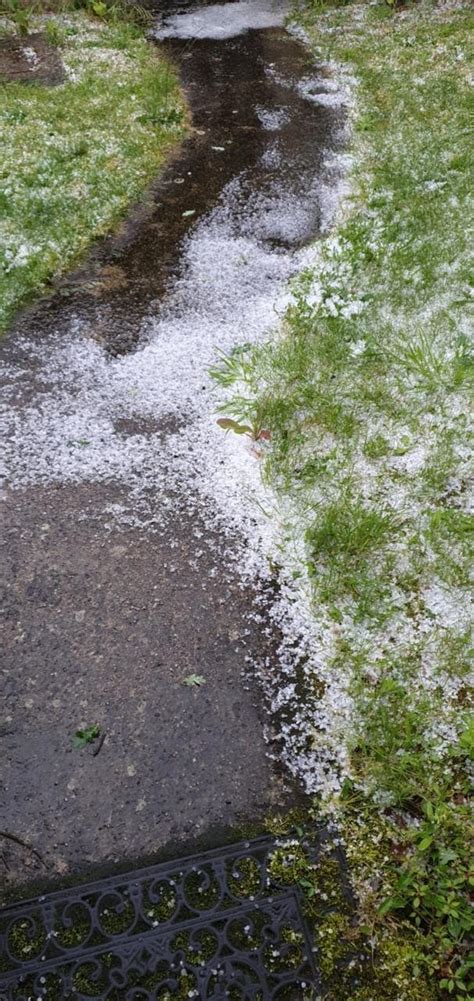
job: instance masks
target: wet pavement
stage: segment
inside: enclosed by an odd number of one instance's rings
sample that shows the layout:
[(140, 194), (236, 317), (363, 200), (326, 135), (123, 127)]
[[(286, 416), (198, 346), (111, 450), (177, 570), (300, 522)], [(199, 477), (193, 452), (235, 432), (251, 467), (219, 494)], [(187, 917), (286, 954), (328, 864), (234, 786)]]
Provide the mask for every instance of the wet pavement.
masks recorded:
[[(203, 837), (216, 845), (228, 829), (260, 822), (268, 811), (292, 802), (297, 792), (267, 752), (265, 703), (254, 678), (256, 665), (275, 655), (275, 638), (267, 627), (257, 585), (239, 572), (253, 511), (239, 524), (250, 458), (238, 453), (214, 423), (219, 396), (207, 371), (218, 352), (263, 335), (275, 323), (275, 306), (285, 307), (287, 281), (303, 264), (305, 245), (329, 226), (339, 175), (334, 158), (345, 142), (344, 114), (331, 81), (326, 67), (316, 70), (303, 45), (278, 26), (285, 11), (279, 3), (234, 3), (226, 38), (212, 36), (222, 23), (222, 12), (211, 7), (191, 39), (189, 23), (164, 20), (165, 45), (179, 67), (192, 114), (193, 130), (158, 182), (118, 234), (103, 241), (53, 295), (22, 315), (3, 344), (7, 484), (3, 499), (4, 652), (2, 670), (0, 877), (6, 887), (38, 878), (56, 878), (144, 858)], [(79, 725), (99, 725), (106, 741), (77, 750), (71, 740)], [(200, 687), (183, 683), (192, 673), (206, 678)], [(261, 27), (244, 28), (260, 12)]]
[[(256, 687), (245, 678), (245, 656), (250, 648), (254, 656), (264, 645), (257, 623), (251, 629), (244, 616), (252, 595), (242, 593), (223, 563), (217, 537), (203, 533), (196, 560), (196, 523), (181, 517), (151, 543), (144, 532), (112, 527), (105, 538), (101, 524), (91, 525), (84, 515), (95, 514), (103, 501), (96, 487), (37, 489), (16, 495), (7, 528), (7, 610), (5, 671), (6, 719), (1, 733), (3, 794), (2, 825), (36, 847), (42, 858), (3, 838), (0, 857), (10, 874), (65, 874), (70, 868), (87, 870), (105, 860), (119, 862), (125, 856), (150, 855), (169, 840), (191, 841), (213, 829), (218, 838), (224, 828), (261, 817), (262, 810), (284, 800), (284, 786), (265, 756)], [(80, 720), (99, 724), (107, 739), (96, 756), (97, 743), (78, 751), (71, 740)], [(189, 687), (183, 682), (192, 674), (206, 679), (204, 685)]]

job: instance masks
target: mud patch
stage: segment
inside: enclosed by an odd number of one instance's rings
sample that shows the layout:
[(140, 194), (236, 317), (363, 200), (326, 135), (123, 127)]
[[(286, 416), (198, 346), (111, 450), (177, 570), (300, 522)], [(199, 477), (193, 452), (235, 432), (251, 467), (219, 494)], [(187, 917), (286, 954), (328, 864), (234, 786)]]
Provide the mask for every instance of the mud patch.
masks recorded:
[(32, 83), (37, 83), (50, 86), (62, 83), (66, 76), (63, 64), (56, 48), (49, 43), (42, 32), (34, 32), (24, 36), (17, 35), (0, 38), (0, 78), (1, 82)]
[(126, 288), (128, 284), (128, 279), (124, 270), (116, 265), (110, 264), (104, 264), (98, 271), (97, 275), (90, 279), (89, 283), (84, 283), (83, 288), (91, 294), (95, 296), (100, 296), (105, 292), (118, 290)]

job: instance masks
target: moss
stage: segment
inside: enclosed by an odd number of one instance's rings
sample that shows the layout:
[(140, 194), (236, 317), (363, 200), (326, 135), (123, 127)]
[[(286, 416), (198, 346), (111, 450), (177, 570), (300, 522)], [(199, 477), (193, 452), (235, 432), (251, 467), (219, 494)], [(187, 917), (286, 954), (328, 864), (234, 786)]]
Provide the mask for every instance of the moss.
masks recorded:
[[(357, 810), (354, 803), (341, 818), (342, 828), (341, 833), (345, 842), (351, 879), (358, 885), (365, 884), (366, 890), (363, 901), (354, 901), (348, 889), (344, 858), (324, 829), (314, 825), (318, 810), (317, 805), (297, 812), (295, 825), (295, 813), (268, 819), (268, 826), (278, 833), (283, 842), (272, 854), (268, 865), (272, 881), (280, 886), (297, 885), (302, 892), (304, 908), (312, 930), (316, 960), (323, 978), (322, 998), (326, 1001), (401, 1001), (436, 1001), (440, 996), (436, 988), (419, 969), (414, 976), (420, 944), (409, 925), (384, 927), (380, 920), (379, 910), (380, 900), (393, 889), (390, 870), (381, 869), (381, 844), (386, 849), (393, 841), (393, 823), (381, 813), (376, 819), (371, 811), (362, 822), (363, 811), (359, 802)], [(312, 858), (312, 849), (320, 843), (316, 858)]]
[(15, 922), (10, 929), (8, 940), (9, 947), (12, 953), (21, 960), (26, 961), (31, 960), (40, 955), (46, 943), (46, 934), (41, 924), (40, 915), (33, 914), (29, 919), (22, 918)]
[[(434, 1001), (440, 997), (439, 991), (429, 976), (421, 971), (420, 964), (423, 948), (422, 934), (417, 935), (408, 924), (385, 923), (381, 918), (380, 903), (393, 892), (395, 875), (393, 863), (404, 845), (404, 827), (399, 827), (398, 842), (394, 839), (393, 818), (366, 808), (360, 800), (348, 806), (340, 818), (352, 879), (355, 884), (364, 888), (364, 894), (359, 900), (353, 915), (346, 915), (343, 923), (339, 910), (327, 916), (325, 936), (320, 944), (322, 964), (331, 984), (327, 1001), (341, 1001), (345, 998), (349, 974), (358, 981), (357, 990), (349, 996), (356, 1001)], [(331, 944), (333, 933), (330, 928), (340, 933), (341, 944), (334, 948)], [(331, 970), (331, 954), (334, 962)], [(381, 850), (390, 854), (382, 855)]]
[(71, 921), (70, 927), (59, 926), (56, 933), (56, 938), (59, 945), (68, 948), (72, 948), (78, 946), (85, 941), (90, 933), (90, 923), (84, 919), (79, 908), (72, 915), (68, 915)]
[(101, 902), (99, 917), (100, 924), (104, 932), (108, 935), (118, 935), (123, 934), (129, 930), (135, 918), (135, 909), (130, 901), (123, 901), (117, 902), (115, 894), (108, 898), (104, 898)]
[(349, 917), (336, 911), (327, 914), (320, 922), (316, 935), (320, 968), (323, 976), (328, 983), (333, 976), (338, 965), (343, 959), (350, 958), (353, 951), (353, 943), (349, 944), (349, 936), (351, 928)]
[(273, 885), (284, 886), (300, 885), (302, 880), (307, 879), (312, 871), (312, 865), (306, 848), (298, 843), (296, 839), (288, 839), (287, 843), (273, 851), (268, 861), (268, 871)]
[(378, 941), (376, 949), (371, 947), (366, 927), (359, 924), (351, 917), (336, 911), (326, 915), (320, 922), (317, 933), (319, 961), (325, 985), (323, 996), (325, 1001), (346, 1001), (350, 997), (351, 1001), (433, 1001), (440, 997), (435, 986), (418, 973), (413, 972), (415, 953), (410, 936), (405, 937), (399, 933), (391, 934)]
[(346, 915), (351, 912), (352, 906), (343, 878), (340, 859), (327, 851), (316, 864), (313, 874), (319, 899), (327, 906), (335, 909), (342, 915)]
[(217, 936), (210, 930), (203, 929), (197, 932), (193, 931), (179, 931), (173, 939), (172, 948), (177, 952), (179, 952), (188, 963), (194, 966), (203, 964), (211, 959), (215, 954), (219, 946)]
[(293, 969), (297, 969), (301, 964), (304, 951), (304, 940), (302, 935), (291, 928), (283, 928), (281, 931), (281, 944), (276, 946), (272, 944), (267, 947), (265, 951), (265, 965), (268, 970), (272, 972), (281, 971), (289, 971)]
[(194, 908), (200, 911), (213, 906), (218, 902), (220, 894), (219, 886), (217, 882), (212, 876), (212, 871), (203, 867), (198, 868), (187, 877), (184, 884), (186, 901)]
[(264, 828), (266, 832), (276, 838), (296, 834), (301, 837), (304, 832), (305, 825), (314, 826), (314, 820), (307, 807), (300, 806), (291, 809), (284, 813), (277, 813), (269, 815), (265, 818)]
[(243, 858), (233, 863), (232, 868), (229, 872), (227, 880), (229, 888), (233, 894), (239, 897), (251, 897), (259, 892), (261, 888), (261, 881), (260, 868), (258, 862), (253, 858), (249, 856), (248, 858)]
[(82, 965), (76, 968), (72, 978), (73, 990), (78, 993), (81, 992), (87, 996), (94, 997), (100, 996), (107, 989), (107, 980), (105, 974), (97, 976), (97, 969), (95, 963), (85, 961)]
[(143, 910), (146, 915), (151, 921), (166, 922), (170, 920), (174, 913), (177, 905), (177, 896), (173, 889), (166, 882), (159, 886), (153, 885), (153, 894), (154, 898), (159, 894), (159, 900), (151, 899), (146, 889), (144, 892), (144, 897)]

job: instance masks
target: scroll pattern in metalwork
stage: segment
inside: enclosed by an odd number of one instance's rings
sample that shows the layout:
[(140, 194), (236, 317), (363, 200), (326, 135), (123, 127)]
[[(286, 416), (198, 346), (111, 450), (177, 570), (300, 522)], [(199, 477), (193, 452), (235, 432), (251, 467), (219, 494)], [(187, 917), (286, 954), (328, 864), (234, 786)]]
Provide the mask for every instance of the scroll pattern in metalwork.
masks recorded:
[(50, 894), (0, 911), (0, 1001), (52, 1001), (62, 999), (125, 1001), (183, 999), (194, 998), (237, 1001), (297, 1001), (314, 996), (318, 981), (311, 945), (300, 910), (297, 890), (273, 883), (271, 859), (276, 847), (272, 839), (258, 839), (221, 850)]

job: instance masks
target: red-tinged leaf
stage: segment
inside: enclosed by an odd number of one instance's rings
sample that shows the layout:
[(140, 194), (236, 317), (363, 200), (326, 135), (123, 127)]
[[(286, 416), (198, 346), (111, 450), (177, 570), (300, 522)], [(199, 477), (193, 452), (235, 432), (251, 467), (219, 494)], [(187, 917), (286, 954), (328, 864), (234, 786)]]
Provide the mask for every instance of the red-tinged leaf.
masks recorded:
[(263, 429), (258, 433), (258, 437), (257, 435), (258, 440), (270, 440), (271, 436), (271, 432), (267, 429)]

